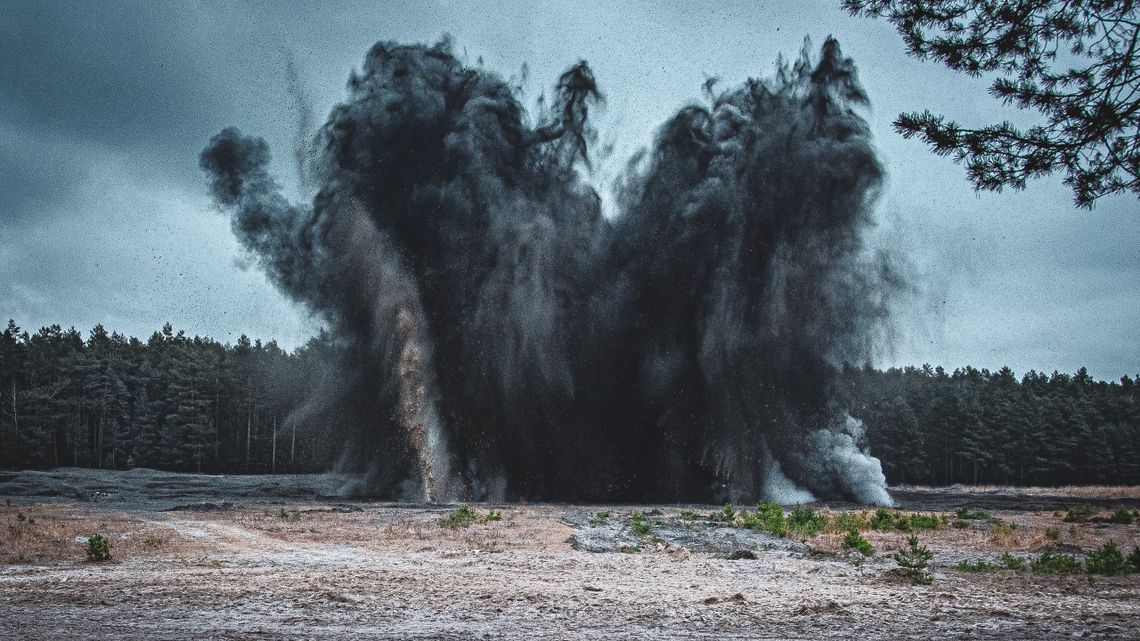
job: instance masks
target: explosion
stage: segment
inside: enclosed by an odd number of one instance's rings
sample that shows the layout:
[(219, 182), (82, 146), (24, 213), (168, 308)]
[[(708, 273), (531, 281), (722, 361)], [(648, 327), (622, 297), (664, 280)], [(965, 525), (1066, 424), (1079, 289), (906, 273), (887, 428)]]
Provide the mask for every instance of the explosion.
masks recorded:
[(485, 499), (648, 501), (774, 500), (790, 502), (839, 497), (870, 503), (890, 504), (879, 462), (859, 446), (863, 427), (835, 401), (836, 374), (844, 363), (865, 363), (886, 325), (890, 298), (902, 285), (888, 258), (869, 250), (865, 239), (884, 174), (859, 109), (868, 102), (851, 62), (829, 38), (814, 64), (805, 51), (794, 65), (781, 64), (775, 76), (721, 92), (708, 82), (706, 104), (685, 107), (661, 127), (652, 148), (634, 160), (619, 181), (616, 213), (604, 217), (598, 192), (582, 177), (595, 133), (588, 114), (602, 97), (585, 61), (560, 76), (554, 101), (531, 121), (515, 89), (491, 72), (462, 65), (446, 41), (431, 47), (378, 42), (318, 135), (307, 174), (318, 190), (310, 204), (290, 203), (268, 172), (267, 143), (226, 128), (200, 155), (218, 204), (233, 211), (233, 231), (283, 292), (321, 315), (341, 349), (314, 382), (311, 398), (290, 420), (326, 431), (340, 470), (360, 472), (360, 491), (428, 500)]

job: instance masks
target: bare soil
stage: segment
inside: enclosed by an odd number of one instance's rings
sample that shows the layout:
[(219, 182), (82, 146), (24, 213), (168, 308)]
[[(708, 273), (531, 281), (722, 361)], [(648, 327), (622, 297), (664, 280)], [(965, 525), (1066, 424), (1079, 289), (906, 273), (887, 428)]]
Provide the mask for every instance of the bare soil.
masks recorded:
[[(866, 531), (877, 555), (861, 563), (841, 550), (842, 532), (825, 531), (804, 540), (783, 539), (707, 519), (716, 506), (599, 506), (541, 505), (474, 506), (478, 523), (452, 529), (440, 524), (457, 506), (405, 505), (331, 497), (307, 490), (300, 499), (281, 496), (308, 484), (323, 487), (328, 479), (279, 479), (275, 477), (164, 477), (155, 473), (64, 471), (43, 474), (43, 485), (61, 492), (37, 495), (27, 473), (0, 475), (0, 639), (812, 639), (977, 639), (1140, 638), (1140, 574), (1112, 577), (1084, 575), (1048, 576), (1025, 571), (959, 572), (958, 561), (996, 560), (1004, 552), (1032, 561), (1047, 544), (1078, 556), (1112, 539), (1127, 553), (1140, 543), (1140, 526), (1102, 522), (1066, 523), (1059, 509), (1070, 499), (1099, 506), (1102, 519), (1113, 506), (1131, 507), (1137, 492), (1113, 491), (1108, 496), (1020, 495), (1027, 509), (1006, 509), (1017, 492), (1003, 491), (997, 509), (987, 505), (984, 491), (908, 488), (901, 508), (959, 502), (997, 517), (918, 533), (933, 553), (933, 585), (916, 586), (900, 576), (889, 554), (905, 545), (905, 533)], [(96, 531), (111, 538), (113, 560), (96, 564), (85, 559), (85, 538)], [(650, 533), (635, 534), (629, 517), (642, 511)], [(180, 502), (172, 484), (197, 487)], [(863, 508), (819, 506), (830, 514)], [(492, 509), (501, 512), (501, 521), (485, 519)]]

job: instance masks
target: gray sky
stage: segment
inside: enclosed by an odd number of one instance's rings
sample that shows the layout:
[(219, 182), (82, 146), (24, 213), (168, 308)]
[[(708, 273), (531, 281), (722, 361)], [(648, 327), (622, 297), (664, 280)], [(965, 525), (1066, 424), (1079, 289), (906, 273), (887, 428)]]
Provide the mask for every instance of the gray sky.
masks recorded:
[[(289, 3), (285, 2), (75, 3), (5, 1), (0, 23), (0, 313), (30, 330), (53, 322), (86, 330), (96, 324), (144, 338), (168, 319), (180, 328), (229, 342), (244, 333), (294, 347), (315, 331), (320, 322), (276, 293), (259, 271), (248, 267), (223, 215), (212, 210), (196, 157), (212, 135), (230, 124), (269, 140), (275, 169), (288, 188), (296, 190), (290, 152), (297, 121), (287, 90), (286, 63), (292, 56), (319, 122), (344, 94), (344, 81), (376, 40), (431, 42), (450, 32), (458, 51), (507, 77), (528, 64), (532, 95), (551, 85), (562, 70), (579, 59), (589, 61), (609, 101), (600, 121), (603, 138), (617, 144), (611, 172), (677, 108), (696, 99), (707, 75), (732, 83), (773, 72), (777, 55), (795, 56), (806, 34), (817, 46), (831, 33), (856, 61), (873, 105), (871, 121), (890, 179), (880, 206), (879, 241), (893, 243), (914, 263), (923, 295), (901, 312), (898, 342), (876, 365), (909, 364), (1073, 371), (1081, 365), (1105, 379), (1140, 372), (1140, 343), (1135, 336), (1140, 305), (1140, 204), (1133, 195), (1103, 199), (1091, 213), (1077, 210), (1059, 176), (1035, 181), (1026, 192), (974, 193), (960, 167), (891, 132), (890, 121), (900, 112), (929, 108), (973, 125), (1009, 117), (986, 92), (987, 84), (905, 56), (901, 38), (883, 21), (848, 17), (834, 0), (815, 2), (415, 2)], [(1028, 115), (1012, 114), (1016, 123), (1032, 122)]]

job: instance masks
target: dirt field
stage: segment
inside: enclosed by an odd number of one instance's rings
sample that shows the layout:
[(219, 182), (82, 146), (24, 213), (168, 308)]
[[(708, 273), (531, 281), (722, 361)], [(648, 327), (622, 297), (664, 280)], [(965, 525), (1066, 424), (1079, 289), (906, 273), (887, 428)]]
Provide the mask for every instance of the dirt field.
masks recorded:
[[(65, 471), (52, 476), (0, 475), (0, 639), (470, 639), (751, 639), (1140, 638), (1140, 576), (1041, 575), (1028, 570), (967, 573), (954, 568), (960, 561), (997, 560), (1004, 552), (1032, 562), (1046, 545), (1078, 557), (1112, 539), (1127, 553), (1140, 543), (1140, 526), (1104, 522), (1112, 507), (1138, 508), (1140, 491), (1111, 488), (1108, 496), (910, 488), (897, 494), (903, 509), (990, 509), (988, 517), (963, 521), (948, 513), (945, 526), (918, 534), (934, 553), (932, 585), (914, 585), (899, 574), (890, 554), (907, 543), (905, 532), (863, 531), (878, 553), (864, 562), (841, 550), (842, 532), (832, 527), (805, 539), (781, 538), (707, 518), (715, 506), (582, 506), (548, 505), (473, 506), (482, 522), (493, 508), (502, 518), (451, 529), (439, 524), (456, 506), (408, 506), (316, 496), (292, 500), (275, 494), (319, 495), (325, 479), (176, 477), (172, 475)], [(84, 558), (85, 537), (97, 531), (111, 538), (113, 560), (96, 564)], [(1083, 502), (1097, 507), (1091, 522), (1066, 523), (1062, 509)], [(648, 533), (635, 533), (630, 516), (643, 511)], [(819, 506), (832, 518), (851, 506)], [(855, 508), (854, 518), (874, 516)], [(178, 502), (178, 483), (188, 501)], [(1006, 509), (1020, 501), (1027, 509)]]

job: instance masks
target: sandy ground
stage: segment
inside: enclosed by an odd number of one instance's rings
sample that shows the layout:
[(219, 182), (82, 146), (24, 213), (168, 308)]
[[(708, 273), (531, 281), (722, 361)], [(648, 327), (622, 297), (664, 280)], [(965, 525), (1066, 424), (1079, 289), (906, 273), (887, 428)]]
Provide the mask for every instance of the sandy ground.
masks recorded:
[[(1140, 544), (1140, 526), (1103, 523), (1068, 524), (1054, 511), (1000, 511), (1001, 524), (982, 522), (920, 533), (934, 554), (934, 584), (916, 587), (898, 575), (889, 554), (906, 543), (904, 533), (866, 532), (879, 553), (859, 565), (839, 552), (841, 533), (823, 532), (802, 542), (770, 538), (724, 538), (728, 526), (681, 521), (681, 507), (528, 505), (497, 506), (503, 519), (450, 530), (438, 522), (456, 508), (328, 499), (287, 500), (243, 495), (243, 501), (153, 505), (135, 498), (76, 501), (66, 496), (38, 497), (0, 481), (0, 639), (473, 639), (695, 639), (1140, 638), (1140, 574), (1119, 577), (1047, 576), (1024, 572), (961, 573), (953, 567), (959, 560), (995, 559), (1005, 551), (1030, 560), (1048, 543), (1078, 555), (1111, 539), (1127, 551)], [(605, 531), (641, 542), (635, 552), (587, 552), (574, 545)], [(84, 538), (95, 531), (109, 536), (113, 560), (95, 564), (84, 560)], [(653, 533), (639, 538), (629, 532), (629, 515), (646, 510)], [(727, 548), (700, 542), (716, 540), (755, 551), (755, 560), (728, 560)], [(687, 531), (689, 546), (654, 542)], [(609, 510), (605, 524), (589, 524), (591, 515)], [(984, 505), (984, 497), (966, 494), (962, 500)], [(686, 506), (704, 514), (716, 508)], [(492, 507), (474, 506), (482, 516)]]

